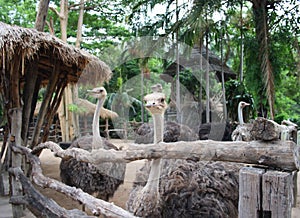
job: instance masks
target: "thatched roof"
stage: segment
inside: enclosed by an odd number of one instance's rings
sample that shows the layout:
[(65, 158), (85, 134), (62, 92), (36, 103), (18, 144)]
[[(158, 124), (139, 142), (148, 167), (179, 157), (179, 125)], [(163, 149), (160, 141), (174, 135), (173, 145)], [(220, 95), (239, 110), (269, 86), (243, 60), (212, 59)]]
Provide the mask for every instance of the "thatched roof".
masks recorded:
[[(78, 112), (80, 115), (89, 115), (93, 116), (94, 113), (96, 108), (96, 104), (94, 104), (89, 101), (88, 100), (79, 98), (75, 104), (77, 105), (79, 109)], [(118, 114), (115, 112), (108, 109), (102, 107), (100, 112), (100, 116), (102, 119), (106, 119), (106, 118), (110, 119), (114, 119), (118, 117)], [(41, 105), (41, 102), (38, 102), (35, 109), (34, 114), (36, 116), (38, 116)]]
[[(79, 113), (82, 114), (93, 115), (96, 109), (96, 104), (94, 104), (89, 101), (88, 100), (79, 98), (76, 103), (79, 108)], [(119, 117), (117, 116), (119, 115), (115, 112), (108, 109), (102, 107), (100, 113), (100, 117), (103, 119), (107, 119), (105, 118), (112, 119)]]
[[(180, 70), (183, 70), (185, 68), (189, 68), (196, 71), (201, 69), (205, 71), (207, 67), (206, 54), (206, 49), (202, 47), (201, 52), (199, 47), (194, 47), (188, 56), (186, 56), (186, 54), (179, 57)], [(209, 56), (209, 71), (211, 72), (215, 72), (217, 77), (220, 82), (221, 80), (221, 75), (222, 69), (224, 73), (224, 77), (225, 81), (236, 78), (236, 74), (232, 71), (232, 69), (225, 64), (222, 64), (221, 59), (215, 54), (211, 51), (209, 50), (208, 54)], [(171, 82), (170, 80), (176, 75), (176, 71), (177, 65), (174, 61), (165, 71), (161, 76), (161, 78), (167, 82)], [(200, 60), (202, 57), (202, 66), (200, 66)]]
[(36, 31), (38, 30), (14, 26), (13, 26), (0, 22), (0, 69), (6, 66), (3, 60), (9, 61), (16, 55), (21, 56), (23, 64), (22, 68), (24, 71), (22, 74), (26, 73), (27, 66), (34, 60), (37, 62), (38, 68), (38, 74), (42, 77), (44, 81), (48, 79), (53, 71), (54, 67), (59, 67), (59, 70), (61, 77), (66, 76), (69, 82), (77, 82), (82, 72), (88, 73), (89, 72), (97, 73), (97, 82), (101, 83), (110, 79), (111, 71), (107, 65), (96, 57), (76, 48), (75, 47), (64, 42), (58, 38), (47, 33)]

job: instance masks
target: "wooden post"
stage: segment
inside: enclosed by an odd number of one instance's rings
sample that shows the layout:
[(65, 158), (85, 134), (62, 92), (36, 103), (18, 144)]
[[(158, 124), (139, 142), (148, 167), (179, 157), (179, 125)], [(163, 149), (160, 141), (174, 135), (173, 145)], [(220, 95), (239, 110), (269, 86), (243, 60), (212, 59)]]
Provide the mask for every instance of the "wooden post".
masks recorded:
[(300, 129), (297, 133), (297, 145), (300, 146)]
[(261, 202), (262, 195), (261, 197), (261, 187), (262, 175), (264, 174), (265, 170), (260, 168), (246, 167), (245, 167), (240, 170), (239, 177), (239, 217), (242, 218), (257, 218), (261, 217), (260, 213), (262, 207)]
[(292, 209), (293, 199), (293, 178), (292, 173), (288, 172), (284, 172), (269, 170), (263, 175), (262, 184), (262, 207), (263, 217), (282, 218), (290, 218)]
[(295, 175), (291, 172), (286, 172), (271, 170), (262, 169), (260, 168), (245, 167), (240, 170), (239, 179), (239, 217), (242, 218), (283, 218), (287, 218), (291, 217), (292, 206), (294, 203), (294, 198), (295, 182), (294, 177)]
[[(14, 144), (21, 145), (21, 136), (22, 116), (22, 112), (21, 108), (15, 108), (11, 110), (11, 130), (10, 145), (10, 149)], [(11, 176), (10, 184), (10, 188), (11, 198), (23, 197), (22, 196), (23, 194), (22, 189), (22, 185), (18, 179), (14, 176)], [(11, 165), (12, 167), (21, 168), (22, 162), (22, 155), (18, 153), (12, 152)], [(22, 217), (23, 215), (23, 209), (22, 205), (18, 204), (13, 204), (12, 202), (12, 207), (13, 217), (15, 218)]]

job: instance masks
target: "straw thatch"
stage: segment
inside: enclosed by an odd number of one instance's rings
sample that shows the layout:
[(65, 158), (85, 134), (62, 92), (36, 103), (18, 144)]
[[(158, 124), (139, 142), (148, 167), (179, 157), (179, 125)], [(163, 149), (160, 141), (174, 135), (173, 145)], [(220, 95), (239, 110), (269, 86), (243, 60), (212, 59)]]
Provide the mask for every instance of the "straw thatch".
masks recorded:
[[(93, 115), (96, 109), (96, 104), (94, 104), (89, 101), (88, 100), (79, 98), (77, 101), (77, 105), (79, 108), (79, 114)], [(102, 107), (100, 111), (100, 117), (103, 119), (114, 119), (118, 117), (118, 114), (115, 112), (108, 109)]]
[[(89, 101), (88, 100), (79, 98), (76, 103), (79, 109), (78, 112), (81, 115), (93, 115), (95, 111), (96, 107), (96, 104), (92, 103)], [(103, 119), (114, 119), (118, 117), (118, 114), (115, 112), (108, 109), (102, 107), (100, 113), (100, 117)], [(36, 117), (38, 114), (41, 106), (41, 102), (38, 102), (35, 109), (34, 114)]]
[(110, 79), (112, 73), (109, 67), (103, 62), (94, 56), (91, 55), (64, 42), (58, 38), (47, 33), (36, 31), (38, 30), (14, 26), (13, 26), (0, 22), (0, 67), (1, 69), (5, 68), (5, 64), (4, 60), (8, 61), (13, 59), (14, 55), (20, 55), (22, 58), (23, 70), (22, 74), (26, 73), (26, 68), (34, 58), (36, 59), (38, 64), (38, 70), (39, 76), (43, 76), (43, 80), (47, 80), (53, 71), (53, 68), (59, 65), (61, 76), (67, 76), (69, 82), (77, 82), (82, 72), (88, 73), (92, 71), (91, 78), (97, 71), (97, 82), (101, 83)]

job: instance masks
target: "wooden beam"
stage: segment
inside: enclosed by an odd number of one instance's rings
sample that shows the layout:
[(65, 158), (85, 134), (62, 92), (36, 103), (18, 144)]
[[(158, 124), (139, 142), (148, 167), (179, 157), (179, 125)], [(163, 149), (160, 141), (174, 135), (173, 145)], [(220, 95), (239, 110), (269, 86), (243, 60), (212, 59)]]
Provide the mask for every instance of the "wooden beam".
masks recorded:
[(92, 153), (78, 148), (63, 150), (58, 144), (51, 142), (46, 142), (39, 145), (37, 147), (33, 152), (35, 153), (44, 148), (49, 148), (58, 156), (65, 159), (72, 157), (82, 161), (97, 164), (104, 162), (129, 162), (142, 159), (155, 159), (159, 158), (170, 159), (192, 159), (202, 161), (214, 161), (235, 162), (258, 165), (270, 167), (276, 169), (280, 169), (290, 171), (299, 170), (299, 155), (298, 148), (294, 142), (290, 141), (277, 141), (266, 143), (261, 141), (241, 142), (243, 141), (226, 142), (206, 140), (204, 141), (166, 143), (160, 143), (156, 145), (144, 145), (130, 144), (126, 150), (119, 151), (100, 149)]
[[(36, 124), (34, 130), (30, 147), (32, 148), (33, 147), (36, 145), (37, 145), (44, 119), (45, 116), (47, 111), (46, 111), (49, 105), (52, 98), (53, 93), (55, 89), (55, 87), (59, 77), (59, 74), (56, 72), (60, 70), (55, 68), (54, 67), (52, 74), (52, 76), (48, 83), (45, 95), (41, 106)], [(59, 68), (59, 65), (55, 66)]]
[(32, 109), (32, 104), (34, 96), (33, 96), (35, 92), (35, 87), (37, 79), (37, 65), (36, 61), (34, 61), (29, 65), (29, 69), (25, 76), (25, 85), (23, 91), (23, 98), (24, 106), (23, 104), (22, 123), (22, 129), (21, 136), (24, 144), (22, 145), (26, 146), (27, 142), (28, 131), (30, 120), (31, 111), (33, 108)]

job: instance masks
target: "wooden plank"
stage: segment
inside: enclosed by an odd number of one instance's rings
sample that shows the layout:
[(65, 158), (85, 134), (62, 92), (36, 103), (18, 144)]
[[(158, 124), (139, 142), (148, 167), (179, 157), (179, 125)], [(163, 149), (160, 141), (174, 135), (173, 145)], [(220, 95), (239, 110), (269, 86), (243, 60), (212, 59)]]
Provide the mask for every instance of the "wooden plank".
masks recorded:
[(239, 177), (239, 217), (242, 218), (257, 218), (261, 217), (259, 212), (261, 209), (261, 184), (262, 176), (265, 172), (265, 170), (260, 168), (249, 167), (245, 167), (240, 170)]
[(262, 182), (262, 186), (263, 202), (262, 206), (263, 212), (263, 217), (282, 218), (287, 218), (291, 217), (292, 206), (293, 202), (293, 177), (292, 173), (288, 172), (284, 172), (269, 170), (263, 175)]

